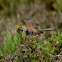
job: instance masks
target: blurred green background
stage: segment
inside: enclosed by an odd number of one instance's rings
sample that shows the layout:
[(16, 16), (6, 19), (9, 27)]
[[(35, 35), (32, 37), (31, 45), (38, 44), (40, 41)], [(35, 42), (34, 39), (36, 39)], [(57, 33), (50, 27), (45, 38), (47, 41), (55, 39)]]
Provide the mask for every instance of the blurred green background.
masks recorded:
[(30, 17), (31, 17), (33, 21), (34, 21), (36, 25), (40, 26), (42, 28), (56, 28), (61, 30), (62, 32), (62, 0), (0, 0), (0, 43), (4, 40), (3, 36), (3, 32), (6, 31), (8, 35), (12, 32), (13, 33), (17, 32), (16, 31), (15, 25), (19, 25), (20, 23), (25, 24), (24, 21), (25, 18)]

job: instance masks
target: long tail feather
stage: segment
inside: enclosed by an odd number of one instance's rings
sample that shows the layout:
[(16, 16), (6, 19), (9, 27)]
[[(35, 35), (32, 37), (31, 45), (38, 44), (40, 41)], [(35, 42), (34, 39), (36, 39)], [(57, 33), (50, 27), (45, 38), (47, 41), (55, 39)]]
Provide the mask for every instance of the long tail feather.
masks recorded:
[(45, 31), (49, 31), (56, 30), (56, 28), (49, 28), (47, 29), (40, 29), (41, 32)]

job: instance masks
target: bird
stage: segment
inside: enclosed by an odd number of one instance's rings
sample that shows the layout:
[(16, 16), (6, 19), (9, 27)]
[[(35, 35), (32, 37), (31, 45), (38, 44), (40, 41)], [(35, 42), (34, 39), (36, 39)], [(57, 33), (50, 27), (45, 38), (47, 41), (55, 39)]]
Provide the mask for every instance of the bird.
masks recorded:
[[(26, 31), (30, 33), (32, 33), (36, 35), (38, 35), (44, 32), (45, 31), (49, 31), (56, 30), (56, 28), (52, 28), (44, 29), (40, 29), (36, 26), (33, 25), (33, 22), (31, 18), (29, 17), (24, 20), (27, 27), (27, 30)], [(28, 35), (29, 35), (29, 34), (28, 33)]]

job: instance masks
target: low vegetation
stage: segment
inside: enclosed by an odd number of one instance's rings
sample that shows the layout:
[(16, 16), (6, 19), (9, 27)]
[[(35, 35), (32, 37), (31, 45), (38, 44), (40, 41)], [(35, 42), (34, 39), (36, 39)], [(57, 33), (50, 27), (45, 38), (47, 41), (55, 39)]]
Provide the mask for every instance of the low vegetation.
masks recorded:
[(0, 46), (0, 60), (1, 62), (5, 61), (5, 62), (9, 61), (18, 62), (30, 62), (28, 61), (33, 62), (38, 62), (36, 61), (43, 62), (47, 62), (45, 61), (50, 62), (54, 62), (60, 60), (58, 61), (62, 61), (62, 54), (61, 56), (62, 52), (62, 33), (59, 31), (56, 32), (54, 31), (51, 38), (46, 39), (48, 40), (43, 40), (41, 37), (40, 41), (38, 37), (38, 39), (32, 37), (35, 37), (33, 36), (25, 36), (27, 35), (23, 32), (20, 33), (22, 34), (18, 34), (17, 31), (14, 35), (12, 32), (10, 36), (9, 37), (5, 31), (4, 34), (5, 39), (2, 46), (1, 44)]

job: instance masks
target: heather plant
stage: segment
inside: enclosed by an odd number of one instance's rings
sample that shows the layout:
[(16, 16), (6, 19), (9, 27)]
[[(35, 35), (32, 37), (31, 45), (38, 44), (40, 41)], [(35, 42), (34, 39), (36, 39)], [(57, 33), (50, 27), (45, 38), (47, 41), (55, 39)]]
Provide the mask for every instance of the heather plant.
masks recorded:
[(19, 42), (19, 38), (17, 37), (19, 37), (18, 33), (13, 34), (12, 32), (10, 36), (8, 36), (6, 32), (3, 33), (4, 35), (5, 41), (4, 39), (3, 45), (0, 45), (0, 52), (4, 55), (8, 55), (10, 53), (14, 53), (17, 49), (18, 48), (17, 45)]
[(3, 45), (4, 46), (0, 45), (0, 53), (1, 55), (0, 56), (1, 62), (3, 58), (6, 62), (7, 61), (22, 62), (30, 62), (28, 61), (33, 62), (37, 62), (37, 61), (41, 62), (41, 61), (45, 62), (45, 61), (49, 62), (53, 61), (53, 62), (58, 60), (59, 58), (61, 62), (62, 58), (61, 60), (62, 56), (61, 57), (62, 52), (62, 33), (59, 31), (55, 32), (54, 31), (52, 37), (47, 39), (48, 40), (44, 40), (41, 38), (42, 39), (38, 42), (37, 42), (39, 39), (36, 41), (36, 37), (35, 39), (33, 35), (31, 36), (25, 36), (27, 35), (23, 32), (20, 33), (22, 34), (18, 34), (17, 32), (14, 34), (11, 33), (10, 37), (6, 35), (8, 34), (5, 32), (4, 33), (5, 39)]

